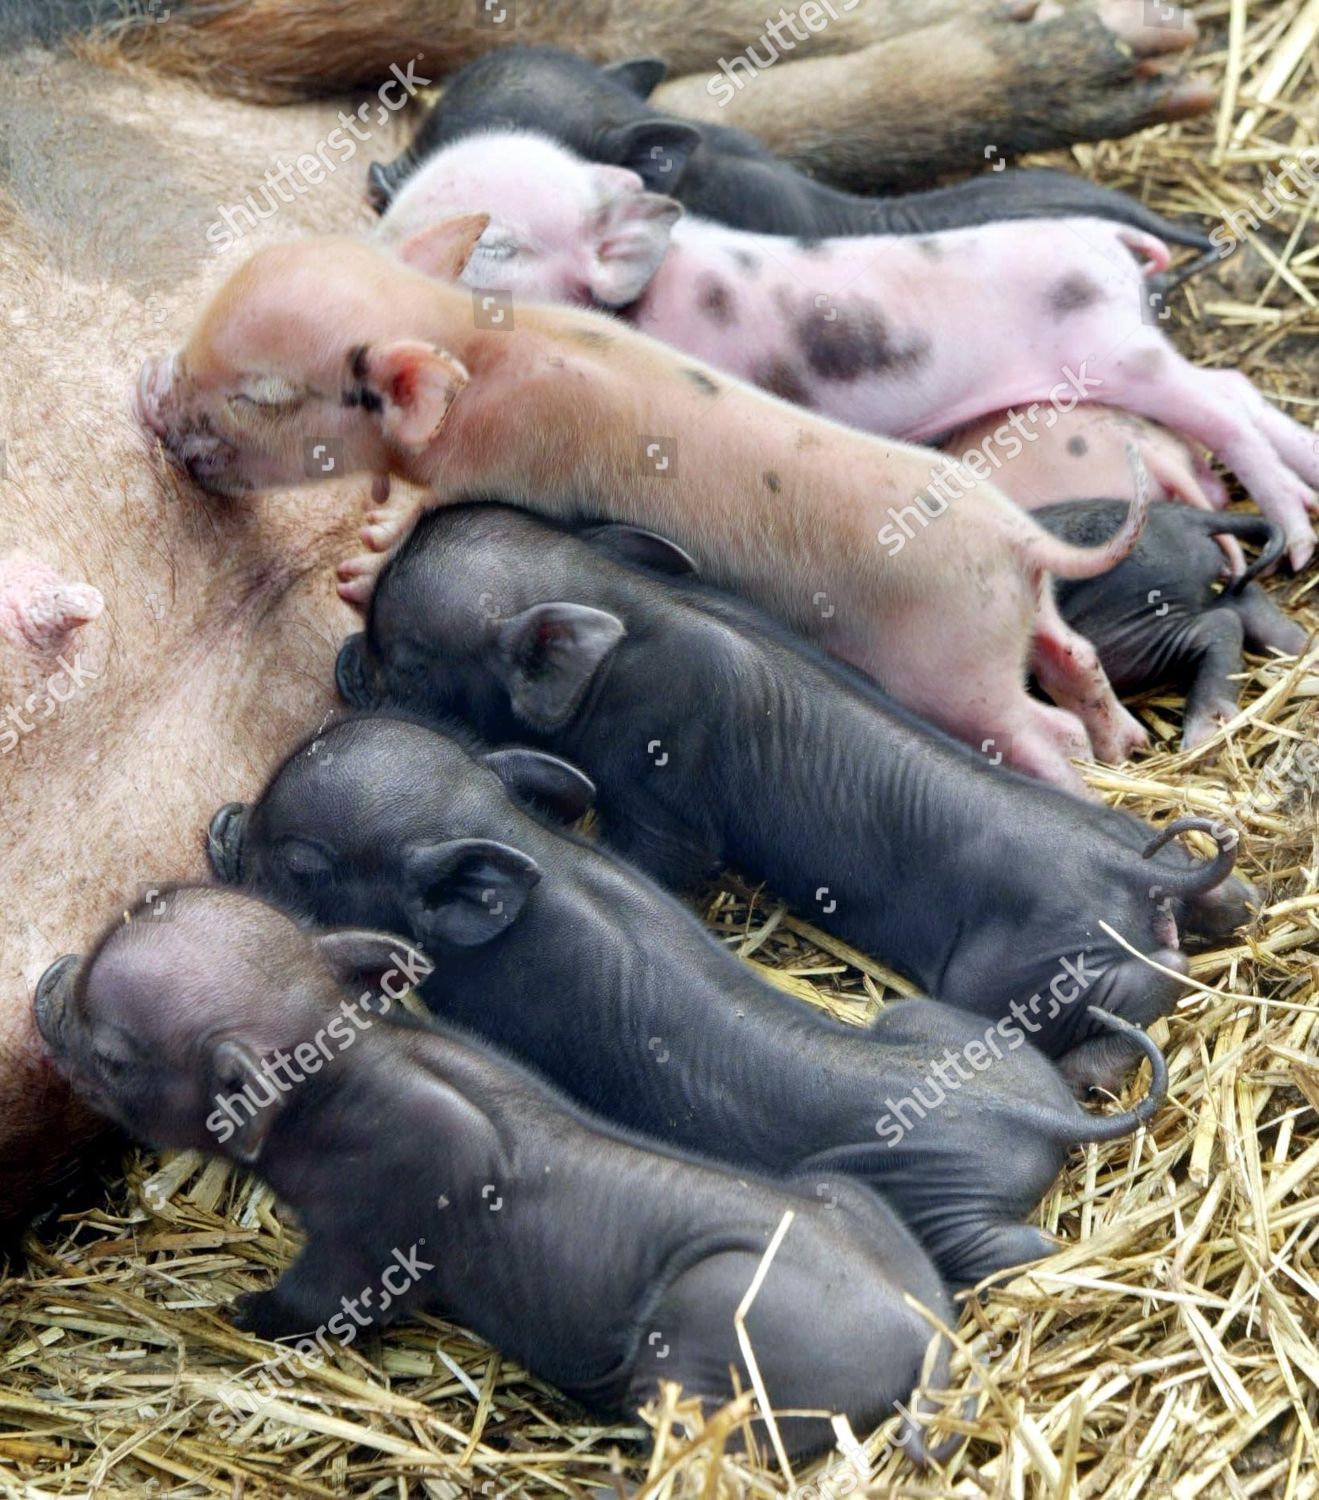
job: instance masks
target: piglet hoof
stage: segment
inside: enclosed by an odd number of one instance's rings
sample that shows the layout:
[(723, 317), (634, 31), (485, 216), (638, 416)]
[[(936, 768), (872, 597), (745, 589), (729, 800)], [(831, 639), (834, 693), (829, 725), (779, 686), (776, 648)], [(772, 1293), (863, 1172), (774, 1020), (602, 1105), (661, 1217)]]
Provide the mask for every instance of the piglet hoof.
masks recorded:
[(275, 1290), (242, 1294), (233, 1302), (232, 1321), (235, 1327), (262, 1339), (273, 1340), (299, 1330), (291, 1325), (287, 1310)]
[(1181, 747), (1183, 751), (1197, 750), (1210, 742), (1223, 726), (1236, 716), (1239, 711), (1238, 703), (1226, 700), (1186, 717), (1184, 722)]
[(358, 610), (364, 611), (368, 605), (384, 561), (379, 555), (367, 553), (347, 560), (338, 567), (338, 593), (341, 598)]
[(1219, 576), (1223, 579), (1233, 581), (1240, 578), (1246, 570), (1247, 564), (1245, 555), (1239, 543), (1234, 537), (1223, 534), (1217, 534), (1215, 540), (1224, 554), (1224, 562)]
[(362, 541), (374, 552), (387, 553), (395, 549), (411, 528), (419, 512), (411, 507), (401, 506), (396, 508), (386, 509), (374, 508), (367, 512), (361, 534)]
[(1316, 547), (1316, 538), (1312, 527), (1304, 530), (1291, 533), (1288, 537), (1288, 557), (1294, 571), (1300, 573), (1314, 556)]
[(1135, 717), (1125, 710), (1121, 710), (1110, 735), (1105, 737), (1102, 758), (1108, 764), (1120, 764), (1138, 752), (1149, 748), (1150, 740), (1148, 731)]

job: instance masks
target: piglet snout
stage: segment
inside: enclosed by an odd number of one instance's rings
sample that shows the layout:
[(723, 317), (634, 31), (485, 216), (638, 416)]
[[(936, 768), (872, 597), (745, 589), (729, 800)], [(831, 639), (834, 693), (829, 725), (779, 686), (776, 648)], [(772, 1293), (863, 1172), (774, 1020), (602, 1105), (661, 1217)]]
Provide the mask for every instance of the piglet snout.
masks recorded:
[(336, 661), (335, 678), (340, 696), (349, 706), (360, 709), (377, 707), (376, 696), (371, 689), (365, 655), (365, 635), (359, 631), (347, 638), (341, 648)]
[(248, 812), (247, 804), (232, 802), (223, 806), (215, 813), (208, 828), (207, 851), (211, 866), (217, 878), (226, 884), (235, 884), (240, 876), (241, 848)]
[(162, 411), (163, 402), (174, 382), (175, 354), (146, 359), (139, 373), (134, 394), (134, 413), (138, 421), (150, 432), (163, 441), (169, 432)]
[(52, 1052), (58, 1054), (61, 1044), (68, 991), (80, 961), (79, 955), (70, 953), (55, 960), (41, 975), (36, 986), (34, 1001), (35, 1020), (40, 1034)]

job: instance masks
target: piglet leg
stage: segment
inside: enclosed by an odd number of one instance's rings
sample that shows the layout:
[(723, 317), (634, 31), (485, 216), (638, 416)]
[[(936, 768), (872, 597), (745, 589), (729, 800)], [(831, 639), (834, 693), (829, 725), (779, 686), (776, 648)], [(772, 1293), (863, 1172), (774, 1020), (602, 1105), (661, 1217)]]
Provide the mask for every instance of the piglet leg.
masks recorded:
[(1166, 497), (1176, 502), (1200, 509), (1213, 509), (1210, 498), (1205, 492), (1188, 456), (1169, 452), (1161, 444), (1136, 439), (1136, 448), (1152, 479)]
[(1220, 457), (1236, 474), (1263, 512), (1283, 526), (1293, 567), (1300, 569), (1314, 553), (1316, 537), (1307, 512), (1319, 507), (1312, 485), (1319, 484), (1319, 453), (1314, 452), (1314, 436), (1270, 406), (1244, 377), (1228, 372), (1199, 371), (1162, 340), (1133, 342), (1105, 370), (1105, 399), (1184, 432)]
[(1181, 748), (1188, 750), (1202, 745), (1214, 735), (1223, 724), (1235, 716), (1239, 707), (1239, 689), (1232, 679), (1243, 671), (1243, 621), (1229, 608), (1211, 610), (1195, 622), (1188, 634), (1187, 649), (1198, 656), (1194, 679), (1187, 696)]
[(991, 1278), (1001, 1281), (1007, 1272), (1057, 1253), (1060, 1244), (1040, 1229), (1026, 1224), (995, 1224), (979, 1230), (961, 1246), (936, 1257), (950, 1285), (955, 1289), (975, 1286)]
[[(1283, 461), (1314, 490), (1319, 490), (1319, 433), (1308, 429), (1275, 407), (1263, 396), (1246, 376), (1237, 371), (1204, 371), (1221, 389), (1226, 397), (1242, 404), (1274, 446)], [(1310, 511), (1319, 511), (1319, 499), (1313, 493), (1310, 498)]]
[(1195, 452), (1192, 457), (1192, 462), (1195, 480), (1199, 490), (1208, 500), (1212, 508), (1218, 510), (1226, 508), (1230, 501), (1231, 496), (1227, 486), (1221, 477), (1216, 473), (1202, 454)]
[[(1195, 509), (1211, 510), (1224, 508), (1230, 498), (1226, 487), (1199, 454), (1169, 452), (1162, 444), (1137, 440), (1137, 448), (1152, 478), (1167, 498)], [(1245, 557), (1237, 538), (1220, 534), (1216, 539), (1225, 556), (1228, 576), (1239, 577), (1246, 567)]]
[(1036, 617), (1031, 666), (1041, 687), (1057, 704), (1077, 715), (1086, 727), (1098, 759), (1113, 764), (1120, 763), (1134, 751), (1148, 746), (1148, 736), (1142, 725), (1123, 707), (1113, 690), (1094, 646), (1067, 625), (1058, 611), (1046, 579)]
[[(952, 621), (942, 606), (911, 610), (874, 636), (852, 637), (842, 633), (822, 640), (827, 650), (872, 676), (913, 711), (979, 750), (992, 765), (1006, 764), (1084, 796), (1089, 794), (1071, 759), (1090, 760), (1094, 753), (1084, 724), (1073, 713), (1030, 697), (1024, 686), (1026, 663), (1021, 659), (1018, 630), (1024, 629), (1038, 610), (1037, 589), (1023, 577), (1021, 592), (1008, 609), (1005, 599), (989, 596), (975, 626)], [(1001, 633), (987, 643), (986, 634), (998, 628)]]
[(367, 511), (361, 537), (369, 551), (346, 560), (338, 567), (339, 594), (345, 601), (364, 610), (381, 572), (410, 530), (424, 507), (397, 504), (387, 509), (378, 508)]
[(977, 728), (979, 748), (993, 764), (1006, 764), (1024, 773), (1050, 782), (1087, 799), (1093, 795), (1072, 762), (1093, 759), (1093, 750), (1083, 724), (1073, 713), (1023, 695), (1015, 721), (1002, 727), (982, 722)]
[[(381, 1270), (341, 1247), (312, 1240), (271, 1290), (243, 1295), (235, 1302), (234, 1325), (261, 1338), (272, 1340), (323, 1328), (333, 1315), (342, 1311), (341, 1297), (374, 1286)], [(372, 1309), (364, 1303), (368, 1315)]]
[(1258, 584), (1250, 583), (1238, 594), (1228, 597), (1224, 606), (1234, 611), (1243, 621), (1245, 644), (1251, 650), (1263, 655), (1276, 650), (1288, 655), (1300, 655), (1306, 648), (1308, 637), (1304, 627), (1284, 613)]

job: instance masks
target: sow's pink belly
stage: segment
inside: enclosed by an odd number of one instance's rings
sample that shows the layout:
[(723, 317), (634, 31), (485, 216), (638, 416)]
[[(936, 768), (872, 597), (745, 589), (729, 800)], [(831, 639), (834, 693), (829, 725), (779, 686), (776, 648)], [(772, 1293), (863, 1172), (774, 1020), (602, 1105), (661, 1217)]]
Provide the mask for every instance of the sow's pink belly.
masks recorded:
[[(244, 203), (274, 162), (313, 148), (335, 125), (335, 109), (322, 106), (273, 111), (212, 99), (162, 79), (131, 79), (19, 51), (0, 60), (0, 90), (12, 104), (0, 166), (0, 440), (0, 892), (0, 1226), (8, 1232), (48, 1201), (103, 1124), (77, 1103), (46, 1062), (32, 1019), (32, 993), (43, 968), (64, 952), (85, 950), (124, 906), (167, 881), (205, 877), (203, 829), (219, 802), (253, 796), (279, 757), (332, 707), (334, 651), (356, 619), (335, 594), (334, 563), (355, 551), (364, 486), (300, 490), (255, 519), (237, 507), (218, 512), (151, 452), (128, 407), (140, 362), (179, 343), (208, 292), (259, 245), (312, 232), (350, 229), (363, 220), (366, 160), (398, 149), (386, 128), (324, 182), (258, 221), (231, 252), (216, 255), (206, 237), (221, 208)], [(73, 134), (59, 117), (72, 97), (95, 126)]]

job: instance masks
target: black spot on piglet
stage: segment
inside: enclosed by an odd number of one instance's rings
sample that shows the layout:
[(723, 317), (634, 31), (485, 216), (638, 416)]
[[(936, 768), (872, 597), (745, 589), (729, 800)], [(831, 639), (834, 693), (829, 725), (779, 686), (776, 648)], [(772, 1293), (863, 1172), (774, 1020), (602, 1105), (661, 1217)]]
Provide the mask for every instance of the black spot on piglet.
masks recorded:
[(1102, 290), (1097, 284), (1081, 273), (1070, 273), (1052, 287), (1049, 296), (1049, 307), (1055, 314), (1062, 315), (1081, 311), (1095, 304), (1102, 296)]
[(342, 391), (341, 402), (345, 408), (361, 407), (365, 412), (376, 413), (384, 409), (381, 397), (366, 385), (368, 373), (368, 349), (366, 345), (358, 345), (350, 349), (347, 356), (348, 371), (355, 383)]
[(895, 337), (879, 311), (864, 298), (852, 298), (840, 303), (824, 300), (805, 309), (796, 320), (796, 334), (810, 369), (823, 378), (850, 383), (865, 374), (887, 374), (909, 372), (921, 366), (929, 356), (929, 338), (918, 334), (904, 339)]
[(734, 319), (733, 299), (728, 285), (718, 277), (707, 273), (698, 280), (697, 300), (699, 309), (716, 324), (725, 325)]
[(750, 373), (754, 384), (771, 394), (798, 405), (811, 406), (811, 394), (802, 375), (788, 360), (776, 358), (757, 365)]

